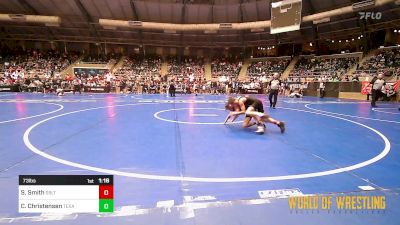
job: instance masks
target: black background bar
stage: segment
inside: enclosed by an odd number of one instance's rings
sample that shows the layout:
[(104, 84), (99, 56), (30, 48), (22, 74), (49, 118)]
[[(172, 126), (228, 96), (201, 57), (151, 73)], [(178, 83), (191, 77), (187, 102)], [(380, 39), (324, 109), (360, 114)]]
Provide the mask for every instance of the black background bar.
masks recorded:
[(19, 185), (113, 185), (113, 175), (19, 175)]

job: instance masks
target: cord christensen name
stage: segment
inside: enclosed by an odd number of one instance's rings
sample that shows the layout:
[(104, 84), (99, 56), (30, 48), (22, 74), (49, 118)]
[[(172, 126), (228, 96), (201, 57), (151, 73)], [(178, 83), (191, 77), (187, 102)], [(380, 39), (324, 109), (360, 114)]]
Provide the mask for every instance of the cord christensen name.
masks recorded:
[(28, 208), (36, 208), (41, 209), (56, 208), (62, 208), (64, 207), (60, 204), (37, 204), (29, 203), (28, 206)]

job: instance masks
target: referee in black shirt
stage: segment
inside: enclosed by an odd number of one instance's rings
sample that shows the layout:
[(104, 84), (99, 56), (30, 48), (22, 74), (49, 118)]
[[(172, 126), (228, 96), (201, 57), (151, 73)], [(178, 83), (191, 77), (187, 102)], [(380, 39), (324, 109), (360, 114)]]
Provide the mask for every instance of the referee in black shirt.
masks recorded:
[(371, 81), (370, 84), (372, 84), (372, 88), (371, 93), (372, 91), (372, 97), (371, 106), (373, 107), (377, 107), (376, 105), (376, 101), (381, 97), (382, 93), (381, 91), (383, 86), (387, 83), (385, 81), (383, 78), (383, 73), (379, 73), (378, 76), (374, 77)]
[(279, 79), (279, 75), (278, 73), (274, 73), (273, 78), (269, 83), (269, 95), (270, 107), (274, 108), (275, 109), (280, 86), (281, 86), (281, 82)]
[(170, 97), (175, 97), (175, 93), (176, 89), (174, 84), (172, 81), (169, 86), (169, 91)]

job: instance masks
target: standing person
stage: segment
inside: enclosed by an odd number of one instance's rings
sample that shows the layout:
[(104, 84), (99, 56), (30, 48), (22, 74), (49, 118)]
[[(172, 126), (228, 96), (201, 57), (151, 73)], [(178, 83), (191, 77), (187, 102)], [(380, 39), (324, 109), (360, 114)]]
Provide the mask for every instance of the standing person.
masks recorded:
[(123, 79), (121, 80), (119, 86), (120, 84), (120, 89), (123, 94), (126, 94), (126, 81), (127, 80)]
[[(265, 127), (264, 122), (266, 122), (274, 124), (280, 128), (281, 133), (285, 133), (285, 124), (283, 121), (279, 121), (274, 119), (268, 115), (264, 113), (263, 105), (260, 100), (252, 97), (240, 97), (236, 98), (230, 97), (229, 98), (225, 106), (227, 110), (231, 111), (223, 123), (226, 124), (230, 118), (232, 123), (240, 115), (245, 114), (246, 116), (243, 122), (243, 127), (245, 128), (250, 127), (257, 124), (257, 129), (256, 133), (261, 134), (265, 133)], [(251, 121), (253, 118), (255, 121)]]
[(43, 93), (46, 94), (48, 92), (52, 92), (52, 89), (51, 80), (45, 80), (43, 88)]
[(175, 97), (175, 91), (176, 89), (173, 82), (171, 82), (169, 86), (169, 91), (170, 97)]
[(368, 84), (367, 89), (367, 101), (369, 101), (370, 97), (372, 93), (371, 94), (372, 86), (371, 84)]
[(193, 91), (195, 94), (196, 97), (198, 94), (198, 84), (195, 82), (193, 85)]
[(324, 80), (321, 80), (319, 84), (319, 88), (320, 98), (323, 98), (325, 95), (325, 84)]
[(279, 75), (278, 73), (274, 73), (273, 78), (269, 83), (269, 91), (270, 89), (269, 95), (270, 107), (274, 108), (275, 109), (279, 92), (280, 87), (281, 83), (281, 82), (279, 79)]
[(379, 73), (378, 76), (374, 77), (371, 81), (370, 84), (372, 84), (372, 88), (371, 92), (372, 98), (371, 102), (371, 106), (375, 108), (376, 107), (376, 102), (382, 94), (381, 89), (382, 91), (382, 87), (386, 84), (384, 79), (383, 78), (383, 73)]
[(80, 95), (81, 93), (81, 81), (80, 79), (76, 77), (73, 81), (73, 94), (75, 94), (75, 92), (79, 92)]
[(211, 81), (211, 88), (212, 94), (213, 94), (217, 95), (218, 93), (218, 86), (217, 82), (213, 81), (212, 83)]
[[(187, 92), (187, 87), (186, 83), (183, 83), (182, 86), (182, 90), (183, 94), (185, 94), (186, 96)], [(182, 93), (181, 94), (182, 96)]]

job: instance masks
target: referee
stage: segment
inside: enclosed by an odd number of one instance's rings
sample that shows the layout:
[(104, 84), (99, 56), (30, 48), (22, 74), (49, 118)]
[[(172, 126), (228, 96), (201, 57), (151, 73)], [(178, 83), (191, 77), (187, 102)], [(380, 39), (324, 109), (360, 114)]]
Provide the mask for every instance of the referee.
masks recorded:
[(274, 108), (275, 109), (280, 86), (281, 86), (281, 82), (279, 79), (279, 75), (278, 73), (274, 73), (273, 78), (269, 83), (269, 95), (270, 107)]
[(73, 94), (75, 94), (75, 92), (79, 92), (80, 95), (81, 93), (81, 80), (77, 77), (73, 80), (72, 84), (73, 82)]
[(376, 104), (376, 102), (382, 94), (381, 89), (382, 91), (382, 87), (386, 84), (384, 79), (383, 78), (383, 73), (379, 73), (378, 76), (374, 77), (371, 81), (370, 84), (372, 84), (372, 88), (371, 92), (372, 96), (371, 105), (373, 108), (377, 107)]
[(174, 84), (172, 80), (169, 86), (169, 91), (170, 97), (175, 97), (175, 95), (176, 89)]

